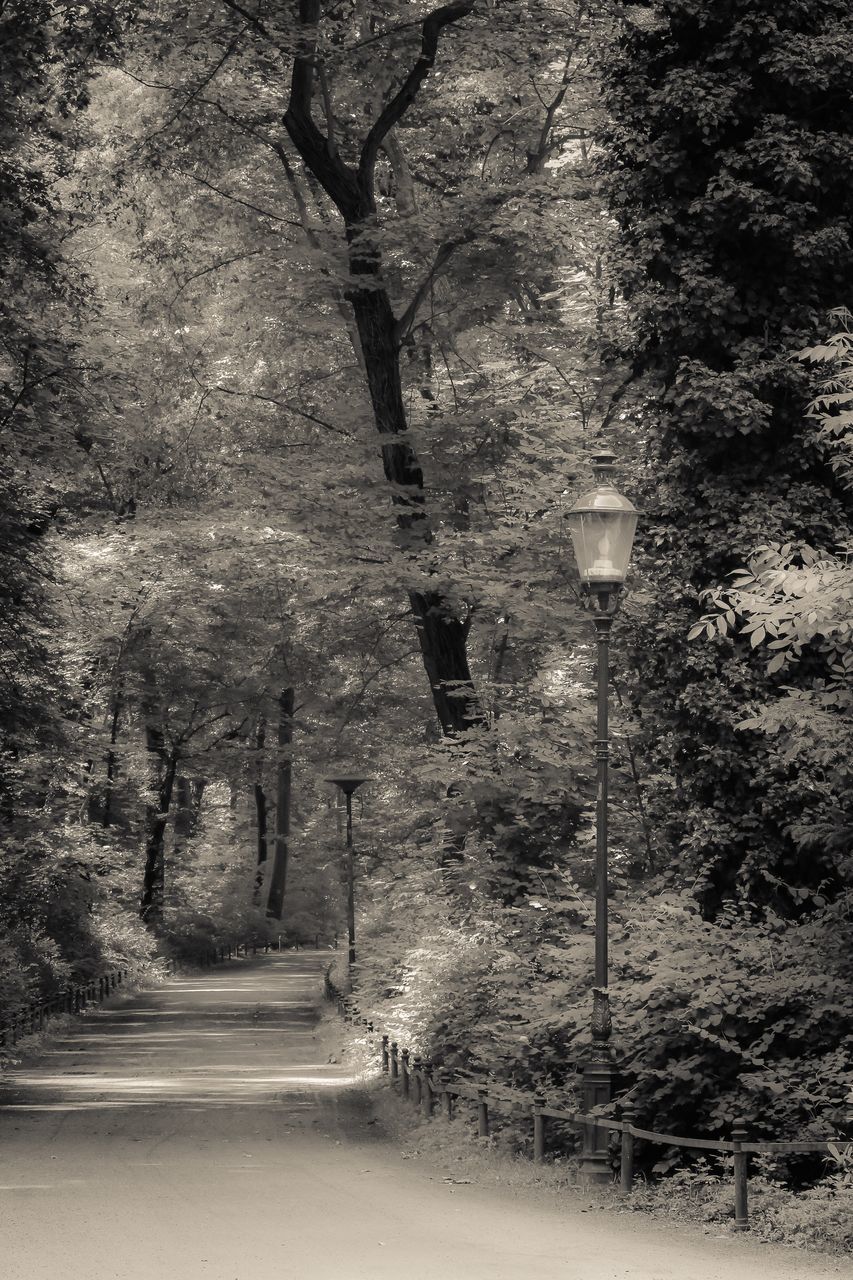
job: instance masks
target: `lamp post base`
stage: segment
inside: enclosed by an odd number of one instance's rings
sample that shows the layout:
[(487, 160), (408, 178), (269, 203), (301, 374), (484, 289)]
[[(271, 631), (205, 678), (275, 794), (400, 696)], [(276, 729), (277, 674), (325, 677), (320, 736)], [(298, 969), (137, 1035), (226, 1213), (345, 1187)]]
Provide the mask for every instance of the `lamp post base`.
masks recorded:
[[(611, 1051), (606, 1044), (593, 1044), (590, 1057), (583, 1065), (582, 1086), (582, 1105), (584, 1114), (590, 1114), (595, 1107), (606, 1105), (611, 1100), (615, 1070)], [(609, 1130), (593, 1124), (585, 1124), (583, 1132), (583, 1146), (580, 1170), (581, 1181), (586, 1184), (611, 1182), (613, 1176), (609, 1156)]]

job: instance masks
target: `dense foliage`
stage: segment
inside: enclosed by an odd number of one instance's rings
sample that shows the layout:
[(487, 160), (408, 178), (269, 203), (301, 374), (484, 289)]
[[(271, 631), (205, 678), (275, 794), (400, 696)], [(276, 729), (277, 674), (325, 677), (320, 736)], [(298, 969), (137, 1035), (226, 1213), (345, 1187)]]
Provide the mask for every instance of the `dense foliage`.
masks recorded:
[(802, 543), (819, 555), (835, 553), (850, 538), (849, 494), (803, 410), (815, 387), (807, 364), (794, 357), (826, 333), (827, 312), (849, 298), (853, 280), (851, 229), (851, 14), (844, 4), (686, 3), (637, 8), (605, 60), (605, 81), (612, 122), (605, 135), (610, 205), (619, 223), (620, 278), (635, 322), (630, 349), (634, 369), (648, 384), (649, 457), (642, 538), (649, 599), (634, 615), (632, 698), (646, 727), (650, 769), (671, 776), (673, 786), (661, 792), (653, 810), (677, 856), (678, 875), (691, 868), (699, 897), (710, 914), (733, 893), (774, 900), (764, 873), (811, 886), (838, 875), (832, 850), (813, 847), (807, 860), (798, 856), (788, 829), (810, 805), (810, 778), (769, 754), (765, 740), (741, 729), (743, 703), (766, 701), (780, 682), (757, 653), (723, 633), (701, 649), (686, 639), (700, 595), (770, 542), (787, 545), (796, 563)]
[(4, 850), (0, 864), (0, 1013), (107, 960), (265, 932), (331, 945), (345, 937), (342, 809), (323, 778), (355, 767), (373, 779), (355, 798), (359, 998), (383, 1023), (438, 1062), (572, 1097), (589, 1039), (594, 829), (592, 639), (561, 517), (586, 478), (587, 447), (605, 429), (621, 454), (620, 482), (644, 509), (636, 568), (613, 632), (612, 989), (620, 1089), (656, 1127), (721, 1132), (741, 1113), (765, 1133), (823, 1133), (844, 1124), (853, 1022), (850, 988), (850, 339), (843, 304), (852, 297), (850, 19), (846, 5), (679, 2), (613, 8), (580, 0), (388, 4), (185, 3), (6, 5), (4, 54), (17, 90), (1, 107), (4, 138), (0, 251), (13, 281), (2, 299), (3, 587)]

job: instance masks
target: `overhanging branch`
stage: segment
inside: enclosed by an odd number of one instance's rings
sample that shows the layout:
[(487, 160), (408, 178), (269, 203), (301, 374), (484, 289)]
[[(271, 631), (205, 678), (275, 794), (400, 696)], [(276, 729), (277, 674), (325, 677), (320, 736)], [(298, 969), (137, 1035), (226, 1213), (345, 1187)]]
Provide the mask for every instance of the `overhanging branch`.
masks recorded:
[(397, 93), (386, 106), (370, 130), (363, 146), (357, 175), (359, 192), (368, 208), (372, 207), (374, 172), (379, 150), (386, 135), (399, 121), (412, 103), (434, 64), (441, 32), (445, 27), (466, 17), (473, 9), (475, 0), (459, 0), (431, 12), (423, 22), (421, 54)]

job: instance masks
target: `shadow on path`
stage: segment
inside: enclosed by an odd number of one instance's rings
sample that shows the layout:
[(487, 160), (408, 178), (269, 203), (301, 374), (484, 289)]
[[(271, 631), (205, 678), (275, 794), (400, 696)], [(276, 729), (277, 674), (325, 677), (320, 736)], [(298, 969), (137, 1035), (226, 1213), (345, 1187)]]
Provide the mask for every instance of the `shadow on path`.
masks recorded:
[(109, 1107), (118, 1108), (167, 1104), (235, 1107), (272, 1106), (285, 1095), (343, 1088), (353, 1083), (344, 1070), (319, 1061), (315, 1033), (322, 972), (328, 952), (260, 956), (250, 962), (234, 962), (197, 976), (182, 976), (94, 1010), (29, 1063), (7, 1073), (0, 1082), (0, 1108), (65, 1111)]

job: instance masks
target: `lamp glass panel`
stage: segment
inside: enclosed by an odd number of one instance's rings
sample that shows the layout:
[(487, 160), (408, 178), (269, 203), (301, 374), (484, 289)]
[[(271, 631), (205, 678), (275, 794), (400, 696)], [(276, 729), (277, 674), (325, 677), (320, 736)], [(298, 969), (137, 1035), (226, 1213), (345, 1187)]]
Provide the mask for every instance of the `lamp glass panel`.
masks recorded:
[(623, 583), (626, 577), (638, 515), (634, 512), (612, 510), (591, 512), (587, 511), (574, 513), (570, 520), (570, 527), (581, 580), (586, 583)]

